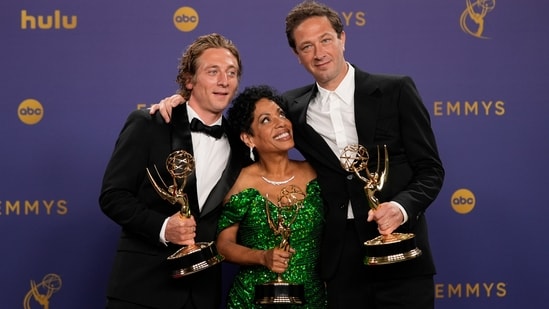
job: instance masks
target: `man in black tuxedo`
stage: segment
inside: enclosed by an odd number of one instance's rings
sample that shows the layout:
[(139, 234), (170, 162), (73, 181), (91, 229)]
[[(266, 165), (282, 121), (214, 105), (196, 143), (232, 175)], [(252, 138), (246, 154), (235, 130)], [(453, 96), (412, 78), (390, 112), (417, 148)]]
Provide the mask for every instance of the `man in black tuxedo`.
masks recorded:
[[(347, 62), (344, 56), (346, 38), (342, 22), (336, 11), (322, 4), (312, 1), (305, 1), (293, 8), (286, 17), (286, 33), (289, 44), (301, 64), (315, 78), (315, 83), (286, 92), (284, 96), (288, 99), (287, 113), (293, 124), (296, 147), (316, 170), (327, 208), (326, 221), (321, 254), (321, 272), (327, 284), (329, 308), (378, 308), (426, 309), (434, 307), (434, 275), (436, 271), (429, 245), (425, 212), (438, 194), (442, 186), (444, 174), (428, 112), (423, 104), (412, 79), (406, 76), (370, 74)], [(348, 144), (359, 144), (367, 148), (370, 155), (370, 172), (377, 169), (377, 147), (387, 146), (389, 158), (388, 181), (377, 195), (380, 205), (376, 211), (371, 211), (364, 190), (365, 183), (354, 174), (346, 171), (340, 165), (340, 155)], [(381, 234), (387, 235), (393, 232), (414, 233), (423, 255), (410, 260), (386, 265), (364, 266), (364, 242)]]
[[(171, 123), (165, 123), (159, 115), (152, 115), (146, 110), (136, 110), (131, 113), (122, 129), (105, 172), (99, 200), (102, 211), (121, 227), (120, 239), (108, 287), (106, 308), (112, 309), (131, 308), (218, 309), (220, 305), (222, 281), (220, 264), (177, 278), (172, 278), (173, 269), (166, 259), (183, 246), (201, 242), (210, 242), (215, 239), (217, 224), (223, 199), (237, 177), (241, 167), (240, 159), (246, 156), (240, 152), (243, 148), (238, 135), (230, 130), (222, 113), (236, 93), (241, 76), (242, 66), (239, 52), (232, 42), (217, 33), (199, 37), (187, 48), (179, 63), (177, 80), (180, 94), (186, 102), (173, 110)], [(180, 215), (180, 205), (163, 200), (155, 190), (146, 173), (147, 167), (154, 176), (157, 168), (160, 175), (169, 186), (172, 178), (166, 167), (166, 160), (171, 153), (178, 150), (184, 150), (193, 156), (196, 170), (187, 178), (183, 191), (187, 194), (191, 215), (188, 219)], [(209, 126), (220, 125), (222, 129), (216, 137), (194, 130), (198, 119)], [(158, 178), (157, 183), (164, 185)]]

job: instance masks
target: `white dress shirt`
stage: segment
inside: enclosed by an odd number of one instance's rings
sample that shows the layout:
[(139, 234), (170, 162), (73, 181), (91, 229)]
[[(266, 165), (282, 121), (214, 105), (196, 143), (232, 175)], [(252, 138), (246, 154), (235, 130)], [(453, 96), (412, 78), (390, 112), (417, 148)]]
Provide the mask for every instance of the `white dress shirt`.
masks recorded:
[[(191, 132), (194, 153), (193, 155), (195, 163), (195, 172), (197, 183), (197, 192), (199, 208), (201, 210), (209, 194), (220, 178), (229, 159), (230, 147), (227, 136), (225, 135), (219, 139), (217, 139), (201, 132)], [(193, 109), (187, 104), (188, 119), (190, 123), (193, 118), (197, 118), (202, 121)], [(222, 119), (221, 117), (214, 123), (208, 125), (222, 125)]]
[[(335, 156), (339, 159), (342, 152), (347, 145), (358, 143), (358, 136), (356, 131), (354, 111), (354, 92), (355, 88), (354, 73), (354, 69), (351, 65), (347, 64), (348, 68), (347, 74), (337, 88), (333, 91), (326, 90), (317, 84), (319, 91), (318, 95), (312, 100), (308, 107), (307, 114), (307, 123), (321, 135), (331, 149)], [(350, 219), (354, 217), (349, 200), (348, 213), (347, 217)]]

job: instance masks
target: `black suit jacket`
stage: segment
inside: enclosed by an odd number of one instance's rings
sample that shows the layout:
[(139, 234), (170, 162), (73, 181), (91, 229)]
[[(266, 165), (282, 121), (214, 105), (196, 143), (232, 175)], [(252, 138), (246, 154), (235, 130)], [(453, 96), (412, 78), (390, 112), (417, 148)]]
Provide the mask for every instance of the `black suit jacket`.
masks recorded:
[[(366, 147), (370, 155), (369, 170), (375, 172), (377, 163), (377, 146), (387, 145), (389, 154), (389, 166), (388, 180), (383, 189), (377, 196), (381, 202), (393, 200), (400, 203), (406, 210), (409, 216), (408, 221), (394, 232), (411, 232), (416, 234), (418, 246), (424, 253), (418, 258), (389, 265), (381, 265), (368, 267), (369, 274), (367, 280), (378, 280), (399, 278), (425, 274), (435, 274), (435, 269), (429, 245), (425, 211), (438, 194), (443, 183), (444, 171), (438, 152), (428, 112), (423, 104), (412, 79), (406, 76), (376, 75), (364, 72), (355, 67), (355, 92), (354, 96), (356, 128), (360, 144)], [(318, 92), (316, 83), (284, 93), (287, 103), (287, 112), (293, 124), (296, 147), (311, 164), (316, 169), (327, 209), (326, 214), (326, 222), (321, 254), (321, 273), (326, 280), (333, 276), (341, 256), (348, 201), (352, 202), (356, 228), (361, 241), (369, 240), (379, 235), (375, 221), (369, 224), (366, 220), (369, 208), (364, 189), (364, 183), (353, 174), (345, 171), (340, 164), (339, 157), (335, 155), (320, 135), (306, 123), (306, 113), (308, 105)]]
[[(157, 183), (162, 184), (155, 171), (155, 165), (165, 182), (171, 185), (171, 177), (166, 168), (166, 159), (171, 152), (181, 149), (193, 154), (191, 137), (185, 103), (173, 109), (172, 123), (166, 124), (157, 112), (152, 117), (147, 110), (136, 110), (130, 114), (117, 140), (114, 151), (105, 172), (99, 200), (102, 211), (122, 228), (118, 247), (107, 293), (109, 297), (156, 308), (181, 308), (191, 296), (198, 308), (219, 308), (221, 289), (221, 267), (216, 266), (178, 279), (171, 278), (171, 269), (166, 262), (166, 258), (181, 247), (170, 243), (167, 247), (159, 241), (159, 233), (164, 220), (178, 211), (180, 206), (171, 204), (163, 199), (157, 194), (146, 175), (147, 167), (155, 177)], [(227, 120), (223, 119), (223, 124), (230, 142), (231, 150), (229, 161), (219, 181), (210, 194), (200, 212), (197, 204), (196, 179), (194, 173), (189, 176), (184, 190), (188, 196), (192, 214), (197, 222), (195, 242), (206, 242), (215, 240), (218, 219), (223, 199), (235, 181), (241, 168), (242, 144), (238, 136), (228, 128)]]

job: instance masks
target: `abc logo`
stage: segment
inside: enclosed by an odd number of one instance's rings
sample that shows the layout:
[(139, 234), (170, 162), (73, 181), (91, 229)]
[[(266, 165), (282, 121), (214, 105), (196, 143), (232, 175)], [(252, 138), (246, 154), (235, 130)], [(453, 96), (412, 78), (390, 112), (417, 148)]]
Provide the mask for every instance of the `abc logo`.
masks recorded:
[(458, 213), (462, 214), (466, 214), (472, 211), (475, 206), (476, 200), (474, 194), (470, 190), (466, 189), (460, 189), (455, 191), (451, 198), (451, 204), (453, 209)]
[(40, 102), (34, 99), (26, 99), (19, 104), (18, 111), (18, 116), (20, 121), (28, 125), (33, 125), (41, 121), (42, 117), (43, 119), (44, 110)]
[(173, 20), (175, 27), (181, 31), (185, 32), (189, 32), (193, 30), (197, 27), (199, 20), (198, 14), (193, 8), (189, 7), (181, 7), (174, 13)]

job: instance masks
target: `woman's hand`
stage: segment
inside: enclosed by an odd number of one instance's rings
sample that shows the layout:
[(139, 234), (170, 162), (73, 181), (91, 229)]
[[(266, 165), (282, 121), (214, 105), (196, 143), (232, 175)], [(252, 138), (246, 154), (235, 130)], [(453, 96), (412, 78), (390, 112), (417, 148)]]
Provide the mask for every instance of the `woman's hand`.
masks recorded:
[(295, 251), (294, 249), (289, 250), (291, 251), (286, 251), (282, 249), (278, 248), (274, 248), (269, 250), (264, 251), (264, 261), (263, 265), (267, 267), (270, 270), (276, 273), (281, 273), (285, 272), (288, 267), (288, 265), (292, 256)]
[(149, 110), (150, 114), (154, 114), (158, 110), (166, 123), (169, 123), (171, 119), (172, 109), (181, 104), (185, 102), (182, 96), (178, 94), (176, 94), (169, 97), (164, 98), (158, 103), (152, 105)]

